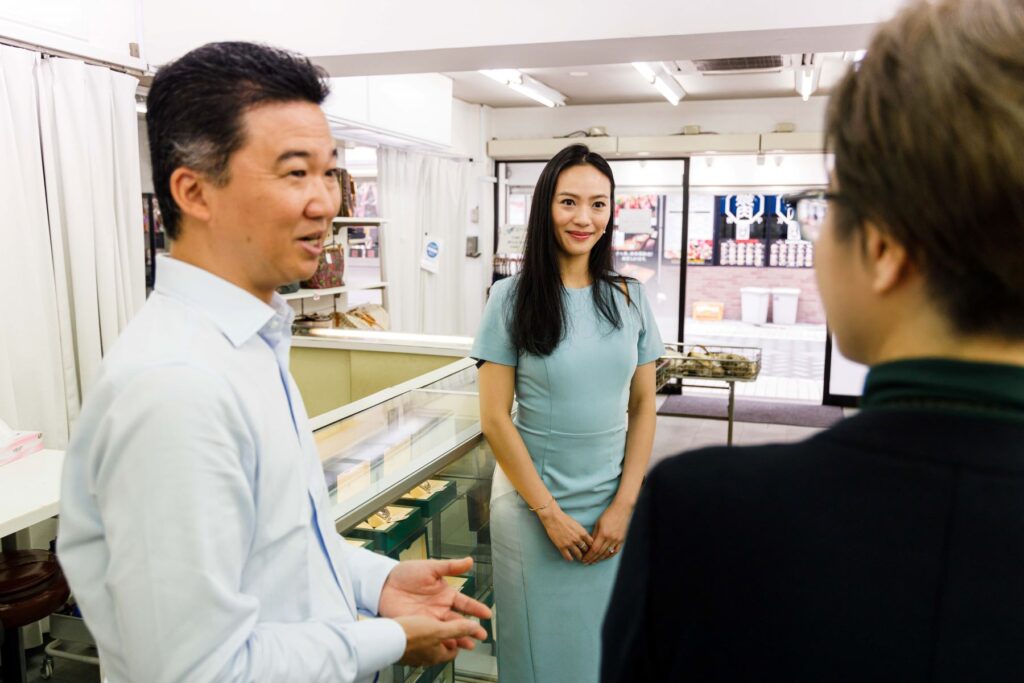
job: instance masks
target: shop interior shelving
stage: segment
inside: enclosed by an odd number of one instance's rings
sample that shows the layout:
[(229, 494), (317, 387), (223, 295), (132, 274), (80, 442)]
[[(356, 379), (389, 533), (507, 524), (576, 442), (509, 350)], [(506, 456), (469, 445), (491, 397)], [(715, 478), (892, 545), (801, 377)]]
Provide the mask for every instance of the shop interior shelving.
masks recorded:
[(361, 285), (347, 286), (319, 289), (300, 289), (295, 292), (282, 295), (285, 300), (317, 299), (328, 296), (346, 294), (351, 292), (384, 289), (388, 286), (387, 282), (381, 281)]

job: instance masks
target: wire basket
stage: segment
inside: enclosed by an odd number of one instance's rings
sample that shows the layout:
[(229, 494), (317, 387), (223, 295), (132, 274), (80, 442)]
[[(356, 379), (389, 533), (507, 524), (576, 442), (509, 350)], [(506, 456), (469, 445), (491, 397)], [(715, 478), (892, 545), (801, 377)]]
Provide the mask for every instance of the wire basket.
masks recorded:
[(747, 382), (757, 380), (761, 367), (762, 350), (757, 347), (726, 346), (693, 344), (671, 343), (666, 345), (666, 352), (659, 361), (657, 368), (659, 386), (673, 378), (697, 378)]

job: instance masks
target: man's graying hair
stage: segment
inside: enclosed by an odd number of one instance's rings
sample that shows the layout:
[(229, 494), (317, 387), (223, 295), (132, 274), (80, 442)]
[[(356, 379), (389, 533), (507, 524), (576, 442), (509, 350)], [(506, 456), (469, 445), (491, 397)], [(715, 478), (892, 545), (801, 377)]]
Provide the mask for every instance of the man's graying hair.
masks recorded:
[(254, 106), (270, 103), (301, 102), (321, 104), (329, 93), (325, 72), (304, 57), (265, 45), (243, 42), (222, 42), (204, 45), (161, 68), (155, 77), (147, 99), (147, 122), (155, 193), (163, 216), (165, 233), (172, 241), (181, 234), (181, 213), (170, 192), (170, 176), (179, 167), (191, 168), (219, 184), (227, 183), (229, 157), (245, 143), (242, 115)]

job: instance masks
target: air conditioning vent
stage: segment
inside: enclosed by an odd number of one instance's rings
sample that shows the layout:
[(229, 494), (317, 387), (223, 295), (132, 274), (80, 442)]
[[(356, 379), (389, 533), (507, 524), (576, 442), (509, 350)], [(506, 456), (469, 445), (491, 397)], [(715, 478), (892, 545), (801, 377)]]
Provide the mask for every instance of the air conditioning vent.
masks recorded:
[(786, 61), (783, 56), (757, 56), (749, 57), (693, 60), (693, 64), (698, 72), (705, 74), (744, 73), (777, 72), (786, 66)]

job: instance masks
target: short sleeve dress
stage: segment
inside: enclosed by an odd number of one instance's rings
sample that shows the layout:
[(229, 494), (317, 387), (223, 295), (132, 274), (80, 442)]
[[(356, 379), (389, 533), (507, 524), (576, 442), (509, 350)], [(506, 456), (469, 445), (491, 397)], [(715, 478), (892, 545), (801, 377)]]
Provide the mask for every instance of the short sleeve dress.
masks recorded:
[[(471, 354), (475, 359), (516, 367), (517, 428), (540, 475), (563, 509), (590, 531), (614, 496), (619, 485), (625, 448), (629, 387), (636, 367), (655, 361), (664, 349), (652, 311), (640, 283), (628, 282), (629, 298), (621, 289), (613, 288), (613, 297), (623, 323), (617, 330), (600, 315), (593, 302), (592, 287), (564, 290), (567, 319), (565, 338), (547, 357), (516, 352), (509, 331), (510, 302), (520, 275), (494, 283)], [(491, 533), (496, 607), (498, 661), (500, 678), (521, 683), (556, 681), (560, 683), (591, 682), (599, 679), (600, 630), (618, 565), (618, 555), (591, 566), (565, 561), (549, 540), (538, 518), (532, 513), (499, 467), (495, 471), (491, 505)]]

